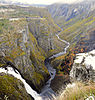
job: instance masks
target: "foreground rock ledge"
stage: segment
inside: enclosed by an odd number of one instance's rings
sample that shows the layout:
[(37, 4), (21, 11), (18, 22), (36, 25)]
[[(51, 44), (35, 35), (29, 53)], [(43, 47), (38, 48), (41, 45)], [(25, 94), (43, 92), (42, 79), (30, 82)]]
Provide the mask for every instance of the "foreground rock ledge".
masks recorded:
[(75, 59), (74, 62), (72, 69), (70, 73), (70, 77), (75, 80), (80, 81), (85, 81), (89, 80), (95, 82), (95, 50), (91, 51), (87, 53), (81, 53), (77, 54)]
[(29, 94), (27, 92), (24, 86), (24, 85), (20, 80), (16, 78), (11, 75), (3, 73), (0, 73), (0, 100), (6, 100), (4, 99), (9, 100), (33, 100)]

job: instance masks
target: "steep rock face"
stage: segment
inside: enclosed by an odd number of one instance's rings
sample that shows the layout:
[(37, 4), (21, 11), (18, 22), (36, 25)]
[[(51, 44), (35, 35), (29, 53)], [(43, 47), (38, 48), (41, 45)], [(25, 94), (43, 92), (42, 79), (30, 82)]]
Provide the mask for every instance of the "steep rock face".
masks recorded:
[(92, 51), (91, 51), (87, 53), (83, 53), (77, 54), (75, 59), (74, 62), (72, 69), (70, 72), (70, 74), (71, 78), (79, 81), (88, 81), (86, 80), (94, 81), (95, 83), (95, 50), (94, 50)]
[(87, 0), (87, 1), (79, 3), (69, 4), (54, 4), (49, 6), (48, 8), (54, 19), (57, 24), (61, 26), (60, 27), (64, 29), (60, 34), (61, 35), (59, 35), (61, 39), (64, 39), (70, 42), (72, 46), (72, 44), (76, 45), (74, 44), (79, 41), (81, 37), (86, 37), (88, 33), (88, 30), (92, 30), (90, 29), (94, 28), (95, 24), (95, 1), (93, 0)]
[(52, 37), (53, 34), (51, 29), (50, 31), (50, 26), (49, 26), (47, 21), (46, 18), (37, 19), (35, 20), (31, 18), (32, 19), (28, 20), (29, 24), (29, 28), (31, 33), (34, 35), (37, 40), (38, 44), (47, 52), (51, 49), (55, 48), (54, 47), (54, 44), (52, 39), (53, 35)]
[[(44, 51), (39, 47), (37, 42), (34, 36), (29, 31), (26, 19), (22, 18), (19, 18), (21, 19), (11, 21), (7, 19), (2, 19), (0, 20), (2, 24), (1, 25), (2, 29), (1, 27), (0, 42), (0, 52), (1, 58), (0, 58), (2, 61), (2, 56), (4, 56), (6, 60), (12, 62), (15, 66), (21, 73), (26, 80), (27, 80), (30, 85), (34, 84), (36, 88), (34, 89), (38, 90), (42, 89), (41, 88), (49, 78), (49, 74), (44, 64), (45, 57), (46, 55)], [(3, 27), (7, 26), (6, 27), (6, 28)], [(3, 24), (5, 25), (2, 25)]]
[(57, 33), (58, 35), (61, 30), (56, 24), (55, 25), (53, 21), (51, 17), (51, 19), (49, 19), (45, 17), (46, 18), (42, 18), (38, 17), (40, 18), (34, 18), (36, 19), (30, 18), (28, 18), (28, 21), (29, 25), (28, 25), (29, 27), (29, 31), (33, 34), (37, 41), (39, 46), (48, 54), (50, 53), (50, 55), (49, 56), (54, 54), (55, 53), (56, 53), (63, 50), (65, 46), (65, 43), (63, 43), (59, 40), (58, 39), (56, 35)]
[[(50, 77), (47, 69), (44, 64), (44, 61), (46, 57), (53, 55), (53, 54), (63, 50), (65, 45), (59, 40), (58, 39), (55, 34), (58, 34), (61, 30), (54, 22), (47, 10), (42, 8), (41, 9), (33, 7), (27, 7), (27, 8), (13, 5), (9, 6), (8, 5), (6, 6), (0, 6), (2, 10), (6, 9), (4, 10), (8, 9), (4, 13), (0, 12), (0, 53), (1, 57), (0, 59), (3, 59), (3, 57), (9, 62), (10, 62), (20, 71), (23, 76), (28, 82), (32, 87), (33, 83), (35, 86), (35, 90), (40, 91), (43, 86), (45, 83)], [(9, 9), (12, 9), (12, 11), (9, 11)]]
[(0, 99), (3, 100), (23, 100), (21, 99), (26, 100), (32, 100), (32, 98), (28, 95), (22, 82), (19, 80), (10, 75), (4, 74), (5, 73), (0, 73)]
[(77, 16), (79, 16), (83, 18), (87, 15), (88, 15), (89, 12), (95, 9), (95, 1), (93, 0), (86, 0), (88, 1), (84, 1), (80, 3), (68, 4), (59, 4), (61, 3), (57, 4), (53, 4), (47, 7), (53, 18), (55, 18), (59, 20), (60, 19), (68, 21), (69, 20), (76, 17)]

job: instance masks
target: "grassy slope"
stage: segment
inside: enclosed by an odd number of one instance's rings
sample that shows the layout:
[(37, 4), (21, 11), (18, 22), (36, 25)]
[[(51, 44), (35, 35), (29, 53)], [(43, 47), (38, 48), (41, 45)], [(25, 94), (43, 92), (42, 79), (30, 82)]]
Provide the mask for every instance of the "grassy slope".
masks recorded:
[[(58, 73), (64, 73), (64, 70), (67, 74), (71, 68), (73, 61), (73, 59), (75, 55), (75, 53), (82, 52), (83, 52), (82, 48), (84, 48), (86, 51), (87, 47), (87, 43), (89, 43), (86, 41), (89, 41), (90, 37), (91, 32), (90, 34), (89, 30), (94, 30), (95, 22), (95, 18), (94, 13), (90, 13), (89, 16), (83, 19), (82, 20), (80, 16), (79, 18), (79, 16), (70, 20), (65, 22), (63, 26), (64, 26), (63, 29), (64, 29), (59, 36), (60, 36), (60, 38), (64, 39), (70, 42), (70, 44), (71, 44), (69, 49), (66, 55), (61, 56), (54, 59), (53, 59), (51, 63), (52, 63), (52, 65), (56, 66), (54, 67), (58, 69)], [(78, 44), (83, 43), (80, 41), (85, 41), (85, 43), (86, 45), (84, 45), (80, 47)], [(89, 36), (88, 34), (89, 32)], [(77, 44), (77, 48), (76, 46)]]
[(60, 35), (61, 38), (65, 37), (64, 38), (64, 39), (70, 42), (72, 42), (72, 41), (76, 39), (74, 38), (80, 37), (82, 33), (83, 35), (86, 31), (87, 33), (87, 29), (88, 30), (90, 26), (94, 27), (95, 21), (95, 17), (93, 15), (89, 17), (84, 18), (86, 19), (77, 20), (74, 24), (72, 21), (69, 23), (73, 23), (73, 25), (70, 25), (65, 29), (64, 30)]
[(63, 91), (63, 90), (58, 94), (60, 94), (59, 97), (58, 96), (56, 100), (85, 100), (86, 99), (90, 96), (91, 96), (95, 95), (95, 83), (89, 83), (85, 84), (83, 83), (77, 82), (76, 81), (75, 86), (65, 88), (67, 89)]

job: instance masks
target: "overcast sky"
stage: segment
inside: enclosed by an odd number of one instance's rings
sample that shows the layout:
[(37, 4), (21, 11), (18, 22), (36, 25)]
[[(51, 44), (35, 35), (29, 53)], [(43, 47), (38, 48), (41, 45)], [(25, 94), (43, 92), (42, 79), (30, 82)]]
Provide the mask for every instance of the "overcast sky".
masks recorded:
[[(11, 1), (15, 2), (15, 1), (24, 3), (37, 4), (50, 4), (58, 2), (67, 3), (74, 3), (79, 2), (84, 0), (4, 0), (7, 1)], [(2, 0), (0, 0), (0, 1), (1, 1)]]

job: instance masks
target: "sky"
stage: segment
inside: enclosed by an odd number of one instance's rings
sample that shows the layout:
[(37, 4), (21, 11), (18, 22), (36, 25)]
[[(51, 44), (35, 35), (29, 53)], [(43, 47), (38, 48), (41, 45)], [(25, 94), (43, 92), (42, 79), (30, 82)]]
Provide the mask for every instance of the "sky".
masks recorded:
[[(4, 1), (8, 1), (17, 2), (15, 1), (19, 2), (33, 4), (51, 4), (59, 2), (64, 3), (74, 3), (79, 2), (84, 0), (6, 0)], [(0, 0), (0, 1), (1, 1), (2, 0)]]

